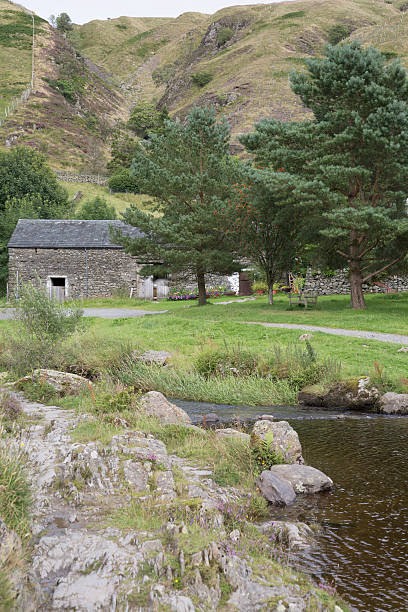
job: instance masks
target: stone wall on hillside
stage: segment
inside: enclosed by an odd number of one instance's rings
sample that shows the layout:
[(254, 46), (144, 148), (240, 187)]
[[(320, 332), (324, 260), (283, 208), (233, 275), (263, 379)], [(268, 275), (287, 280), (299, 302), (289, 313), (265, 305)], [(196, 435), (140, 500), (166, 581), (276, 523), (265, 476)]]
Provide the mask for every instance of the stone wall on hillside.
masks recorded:
[[(313, 271), (309, 269), (306, 274), (305, 291), (318, 293), (320, 295), (333, 295), (350, 294), (349, 274), (347, 269), (337, 271), (332, 275), (326, 275), (320, 270)], [(393, 275), (379, 281), (381, 286), (374, 284), (363, 284), (363, 291), (366, 293), (387, 293), (387, 289), (399, 292), (408, 291), (408, 276), (403, 276)]]
[(140, 295), (142, 282), (138, 274), (141, 267), (134, 258), (120, 249), (61, 249), (9, 248), (9, 294), (14, 296), (22, 284), (29, 282), (37, 283), (37, 278), (51, 293), (52, 279), (56, 278), (65, 279), (65, 299), (77, 299), (89, 297), (109, 297), (116, 291), (125, 289), (130, 293), (131, 287), (136, 289), (136, 295)]
[(58, 180), (65, 182), (82, 183), (88, 183), (102, 185), (107, 185), (109, 177), (101, 175), (85, 174), (78, 174), (67, 172), (59, 171), (55, 171), (55, 174)]

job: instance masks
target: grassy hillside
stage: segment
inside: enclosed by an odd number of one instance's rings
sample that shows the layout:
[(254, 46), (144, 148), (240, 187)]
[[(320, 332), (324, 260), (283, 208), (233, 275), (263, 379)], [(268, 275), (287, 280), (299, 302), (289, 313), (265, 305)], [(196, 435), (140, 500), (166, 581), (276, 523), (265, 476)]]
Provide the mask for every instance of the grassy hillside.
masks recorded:
[[(194, 13), (187, 13), (174, 20), (158, 23), (153, 20), (125, 19), (92, 22), (78, 29), (81, 51), (115, 74), (120, 81), (124, 90), (134, 101), (139, 98), (158, 100), (178, 116), (184, 116), (192, 104), (214, 104), (229, 117), (234, 134), (251, 129), (253, 122), (264, 116), (274, 116), (281, 120), (300, 119), (308, 113), (290, 90), (289, 77), (291, 69), (302, 69), (305, 58), (321, 54), (334, 26), (343, 26), (350, 36), (374, 44), (387, 53), (399, 53), (408, 67), (408, 13), (398, 9), (404, 3), (379, 0), (300, 0), (267, 5), (238, 6), (224, 9), (211, 16)], [(206, 72), (209, 82), (204, 85), (197, 84), (197, 75)], [(121, 66), (115, 73), (113, 66)]]
[[(0, 119), (3, 115), (4, 109), (29, 86), (31, 80), (32, 16), (21, 7), (5, 0), (0, 0), (0, 64), (1, 68), (0, 75)], [(46, 22), (39, 17), (35, 17), (35, 23), (36, 35), (41, 43), (45, 31), (44, 26)]]
[[(342, 39), (358, 38), (366, 44), (374, 44), (391, 58), (398, 54), (408, 69), (408, 5), (402, 0), (300, 0), (273, 4), (230, 7), (214, 14), (186, 13), (176, 18), (150, 18), (122, 17), (105, 21), (97, 20), (76, 28), (67, 41), (45, 22), (37, 19), (37, 37), (35, 94), (0, 129), (0, 146), (24, 143), (45, 152), (53, 167), (98, 172), (104, 169), (108, 156), (110, 140), (114, 129), (126, 121), (133, 105), (142, 99), (167, 106), (171, 114), (183, 117), (194, 104), (211, 104), (228, 116), (234, 136), (251, 129), (254, 122), (265, 116), (273, 116), (282, 121), (306, 117), (308, 112), (290, 90), (289, 75), (292, 69), (303, 69), (306, 58), (320, 55), (335, 29)], [(16, 5), (0, 0), (0, 61), (3, 68), (0, 75), (0, 107), (26, 87), (30, 79), (30, 40), (26, 22), (32, 18)], [(235, 141), (234, 150), (242, 148)]]
[(77, 208), (80, 208), (84, 202), (95, 199), (98, 196), (105, 199), (110, 206), (114, 206), (119, 217), (132, 203), (141, 208), (145, 208), (143, 203), (150, 200), (150, 197), (138, 194), (122, 193), (111, 193), (108, 187), (101, 185), (86, 183), (76, 183), (60, 181), (60, 184), (66, 188), (71, 199), (79, 192), (83, 195), (78, 202)]

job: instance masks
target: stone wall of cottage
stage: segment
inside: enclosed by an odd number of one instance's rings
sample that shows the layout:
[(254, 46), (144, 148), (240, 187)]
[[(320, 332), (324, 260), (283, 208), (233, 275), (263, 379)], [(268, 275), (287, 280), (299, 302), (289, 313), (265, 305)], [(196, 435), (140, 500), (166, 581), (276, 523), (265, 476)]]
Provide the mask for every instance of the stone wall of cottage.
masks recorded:
[(66, 277), (66, 297), (76, 299), (91, 297), (108, 297), (118, 290), (126, 290), (128, 296), (132, 287), (136, 289), (136, 295), (140, 295), (141, 287), (141, 280), (138, 273), (141, 267), (134, 258), (119, 249), (53, 249), (9, 248), (9, 295), (16, 295), (17, 287), (28, 282), (37, 283), (37, 278), (45, 288), (50, 277)]
[[(329, 276), (324, 274), (319, 270), (315, 271), (309, 270), (307, 271), (304, 290), (310, 292), (315, 292), (321, 295), (329, 295), (350, 294), (350, 287), (348, 269), (335, 271), (335, 274)], [(399, 292), (408, 291), (408, 276), (401, 276), (393, 275), (379, 281), (381, 286), (374, 284), (376, 280), (372, 283), (363, 285), (363, 291), (366, 293), (387, 293), (387, 289)]]

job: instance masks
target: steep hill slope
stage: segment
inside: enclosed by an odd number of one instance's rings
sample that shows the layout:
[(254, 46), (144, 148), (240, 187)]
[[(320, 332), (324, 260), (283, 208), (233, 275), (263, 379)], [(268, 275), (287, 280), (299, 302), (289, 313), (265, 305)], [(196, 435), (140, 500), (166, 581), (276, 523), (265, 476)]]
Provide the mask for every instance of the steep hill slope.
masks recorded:
[[(292, 93), (289, 84), (289, 74), (292, 68), (302, 69), (305, 58), (321, 54), (333, 26), (342, 26), (345, 34), (375, 45), (391, 55), (399, 53), (408, 66), (408, 12), (399, 9), (403, 2), (377, 0), (300, 0), (267, 5), (236, 6), (222, 10), (211, 16), (194, 13), (183, 14), (177, 19), (157, 24), (151, 19), (149, 29), (127, 38), (130, 25), (124, 18), (107, 22), (93, 22), (79, 28), (78, 42), (83, 53), (110, 70), (128, 96), (153, 100), (166, 105), (170, 111), (182, 117), (193, 104), (214, 104), (229, 117), (234, 134), (251, 129), (253, 122), (264, 116), (272, 115), (281, 120), (305, 117), (307, 112)], [(113, 45), (110, 43), (113, 29), (121, 31)], [(134, 28), (140, 28), (143, 20), (131, 20)]]
[[(264, 116), (273, 116), (281, 120), (300, 119), (309, 113), (290, 90), (289, 75), (292, 68), (303, 69), (306, 58), (319, 55), (335, 30), (340, 38), (358, 38), (367, 44), (373, 44), (390, 56), (401, 55), (403, 63), (408, 69), (408, 3), (403, 0), (299, 0), (273, 4), (230, 7), (214, 14), (186, 13), (176, 18), (150, 18), (122, 17), (105, 21), (97, 20), (75, 28), (67, 41), (44, 21), (36, 20), (36, 69), (35, 90), (26, 104), (20, 107), (0, 129), (0, 146), (23, 143), (36, 147), (46, 153), (54, 167), (78, 170), (103, 171), (113, 130), (127, 119), (131, 108), (137, 101), (146, 100), (167, 106), (171, 114), (183, 118), (193, 104), (212, 104), (229, 118), (234, 136), (252, 128), (254, 122)], [(26, 87), (31, 77), (30, 32), (27, 26), (32, 17), (12, 3), (0, 0), (0, 64), (8, 67), (0, 74), (0, 119), (3, 106)], [(239, 151), (241, 146), (235, 141), (234, 150)]]
[[(70, 43), (46, 22), (37, 18), (35, 42), (35, 73), (34, 88), (28, 100), (17, 108), (0, 127), (0, 143), (4, 146), (24, 144), (37, 148), (49, 157), (51, 165), (56, 168), (77, 169), (96, 172), (105, 167), (110, 132), (116, 121), (126, 117), (126, 104), (118, 89), (113, 86), (101, 70), (87, 65), (86, 61), (74, 51)], [(18, 96), (27, 86), (31, 79), (32, 19), (22, 8), (5, 1), (0, 0), (0, 64), (8, 69), (1, 72), (0, 89), (4, 108), (12, 97)]]

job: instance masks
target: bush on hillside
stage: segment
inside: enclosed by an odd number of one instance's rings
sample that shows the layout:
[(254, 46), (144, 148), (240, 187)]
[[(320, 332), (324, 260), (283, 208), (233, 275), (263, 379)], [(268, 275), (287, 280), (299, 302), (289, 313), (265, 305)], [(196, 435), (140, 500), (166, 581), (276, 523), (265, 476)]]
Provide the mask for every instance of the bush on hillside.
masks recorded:
[(123, 168), (111, 176), (108, 182), (109, 187), (113, 192), (132, 193), (138, 193), (139, 191), (138, 186), (135, 180), (132, 176), (128, 168)]
[(233, 36), (234, 32), (231, 28), (227, 27), (223, 27), (217, 34), (217, 41), (218, 45), (222, 45), (229, 41)]
[(200, 72), (198, 72), (194, 74), (192, 74), (192, 79), (194, 83), (200, 87), (204, 87), (206, 85), (213, 79), (213, 75), (211, 73), (204, 71)]
[(97, 196), (97, 197), (84, 203), (81, 207), (76, 214), (76, 219), (91, 220), (112, 220), (117, 219), (117, 215), (114, 206), (110, 206), (104, 198)]
[(351, 27), (344, 24), (337, 24), (333, 26), (328, 30), (328, 40), (329, 44), (334, 45), (338, 44), (340, 42), (345, 39), (350, 35), (352, 31)]

